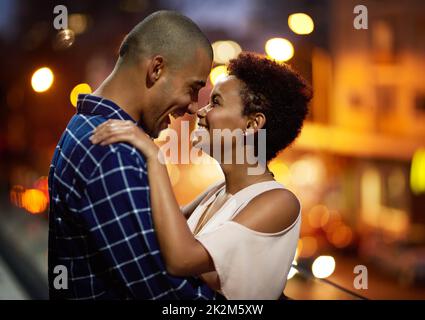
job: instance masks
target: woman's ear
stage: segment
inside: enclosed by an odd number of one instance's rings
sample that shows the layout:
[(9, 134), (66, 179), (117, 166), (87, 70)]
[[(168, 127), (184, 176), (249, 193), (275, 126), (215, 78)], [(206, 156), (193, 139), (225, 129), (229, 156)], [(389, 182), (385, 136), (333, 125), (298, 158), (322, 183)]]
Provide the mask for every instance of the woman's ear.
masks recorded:
[(153, 57), (150, 61), (148, 65), (147, 72), (147, 79), (148, 87), (150, 87), (154, 85), (159, 79), (163, 72), (164, 66), (164, 59), (162, 56), (158, 55)]
[(260, 129), (264, 128), (266, 122), (266, 118), (264, 114), (259, 112), (258, 112), (249, 117), (249, 119), (247, 123), (247, 129), (255, 130), (253, 131), (256, 132)]

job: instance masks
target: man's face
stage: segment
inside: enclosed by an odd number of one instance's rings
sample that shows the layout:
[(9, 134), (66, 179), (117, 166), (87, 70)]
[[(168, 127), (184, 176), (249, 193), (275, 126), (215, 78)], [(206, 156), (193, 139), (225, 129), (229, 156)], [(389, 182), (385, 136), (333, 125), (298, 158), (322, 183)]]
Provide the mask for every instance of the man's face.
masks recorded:
[(170, 114), (174, 117), (182, 116), (186, 113), (195, 114), (198, 109), (198, 94), (200, 89), (205, 86), (207, 78), (210, 72), (212, 62), (206, 50), (202, 49), (198, 49), (193, 60), (185, 65), (176, 70), (166, 69), (157, 83), (154, 85), (155, 89), (148, 118), (143, 119), (144, 124), (148, 127), (151, 137), (156, 138), (162, 130), (166, 129), (170, 123)]

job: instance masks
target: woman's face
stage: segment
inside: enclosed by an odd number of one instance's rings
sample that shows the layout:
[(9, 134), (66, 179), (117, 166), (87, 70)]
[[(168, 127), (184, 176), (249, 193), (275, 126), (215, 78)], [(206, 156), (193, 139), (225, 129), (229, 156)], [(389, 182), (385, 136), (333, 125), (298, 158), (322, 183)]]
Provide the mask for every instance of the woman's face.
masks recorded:
[(198, 118), (198, 125), (207, 129), (210, 133), (211, 136), (214, 129), (228, 129), (233, 130), (237, 129), (246, 130), (247, 117), (243, 115), (243, 106), (240, 92), (242, 83), (234, 76), (228, 76), (223, 80), (216, 84), (213, 89), (210, 96), (210, 100), (208, 105), (198, 110), (197, 114)]
[[(215, 130), (222, 130), (226, 129), (236, 133), (235, 129), (242, 133), (246, 129), (248, 117), (243, 114), (243, 106), (240, 94), (241, 90), (242, 82), (234, 76), (229, 76), (224, 79), (215, 85), (211, 93), (209, 104), (198, 110), (197, 114), (198, 118), (198, 126), (202, 129), (209, 131), (210, 143), (212, 148), (213, 136)], [(220, 143), (224, 143), (222, 139)]]

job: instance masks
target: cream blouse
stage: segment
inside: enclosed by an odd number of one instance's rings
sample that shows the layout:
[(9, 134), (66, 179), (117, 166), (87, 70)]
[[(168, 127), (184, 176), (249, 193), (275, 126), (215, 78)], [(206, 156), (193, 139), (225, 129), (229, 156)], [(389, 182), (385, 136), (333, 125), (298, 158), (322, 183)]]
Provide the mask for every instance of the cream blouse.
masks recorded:
[[(201, 229), (195, 237), (208, 251), (213, 261), (220, 280), (221, 287), (220, 292), (228, 299), (278, 299), (285, 287), (288, 274), (294, 258), (299, 236), (301, 221), (301, 212), (291, 226), (277, 233), (265, 233), (252, 230), (231, 220), (255, 197), (266, 191), (278, 188), (284, 188), (284, 186), (275, 181), (267, 181), (251, 185), (232, 195)], [(188, 225), (193, 233), (200, 218), (208, 206), (225, 187), (224, 181), (214, 194), (196, 208), (188, 220)]]

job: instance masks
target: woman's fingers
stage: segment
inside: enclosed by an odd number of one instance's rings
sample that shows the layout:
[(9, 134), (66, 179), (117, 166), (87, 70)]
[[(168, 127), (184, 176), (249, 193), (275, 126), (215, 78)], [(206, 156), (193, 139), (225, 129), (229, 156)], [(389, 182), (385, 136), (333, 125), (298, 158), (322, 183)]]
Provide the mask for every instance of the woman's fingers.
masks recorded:
[(136, 125), (131, 121), (120, 120), (114, 119), (110, 119), (97, 126), (93, 131), (93, 133), (104, 130), (108, 128), (112, 128), (124, 126)]
[(99, 143), (111, 137), (118, 136), (124, 133), (126, 133), (130, 135), (134, 127), (126, 124), (117, 124), (115, 125), (109, 126), (105, 126), (96, 130), (96, 132), (92, 135), (90, 139), (92, 143)]
[(130, 139), (129, 139), (127, 134), (123, 133), (123, 134), (116, 135), (108, 137), (103, 140), (99, 143), (102, 147), (103, 146), (119, 142), (129, 142)]

